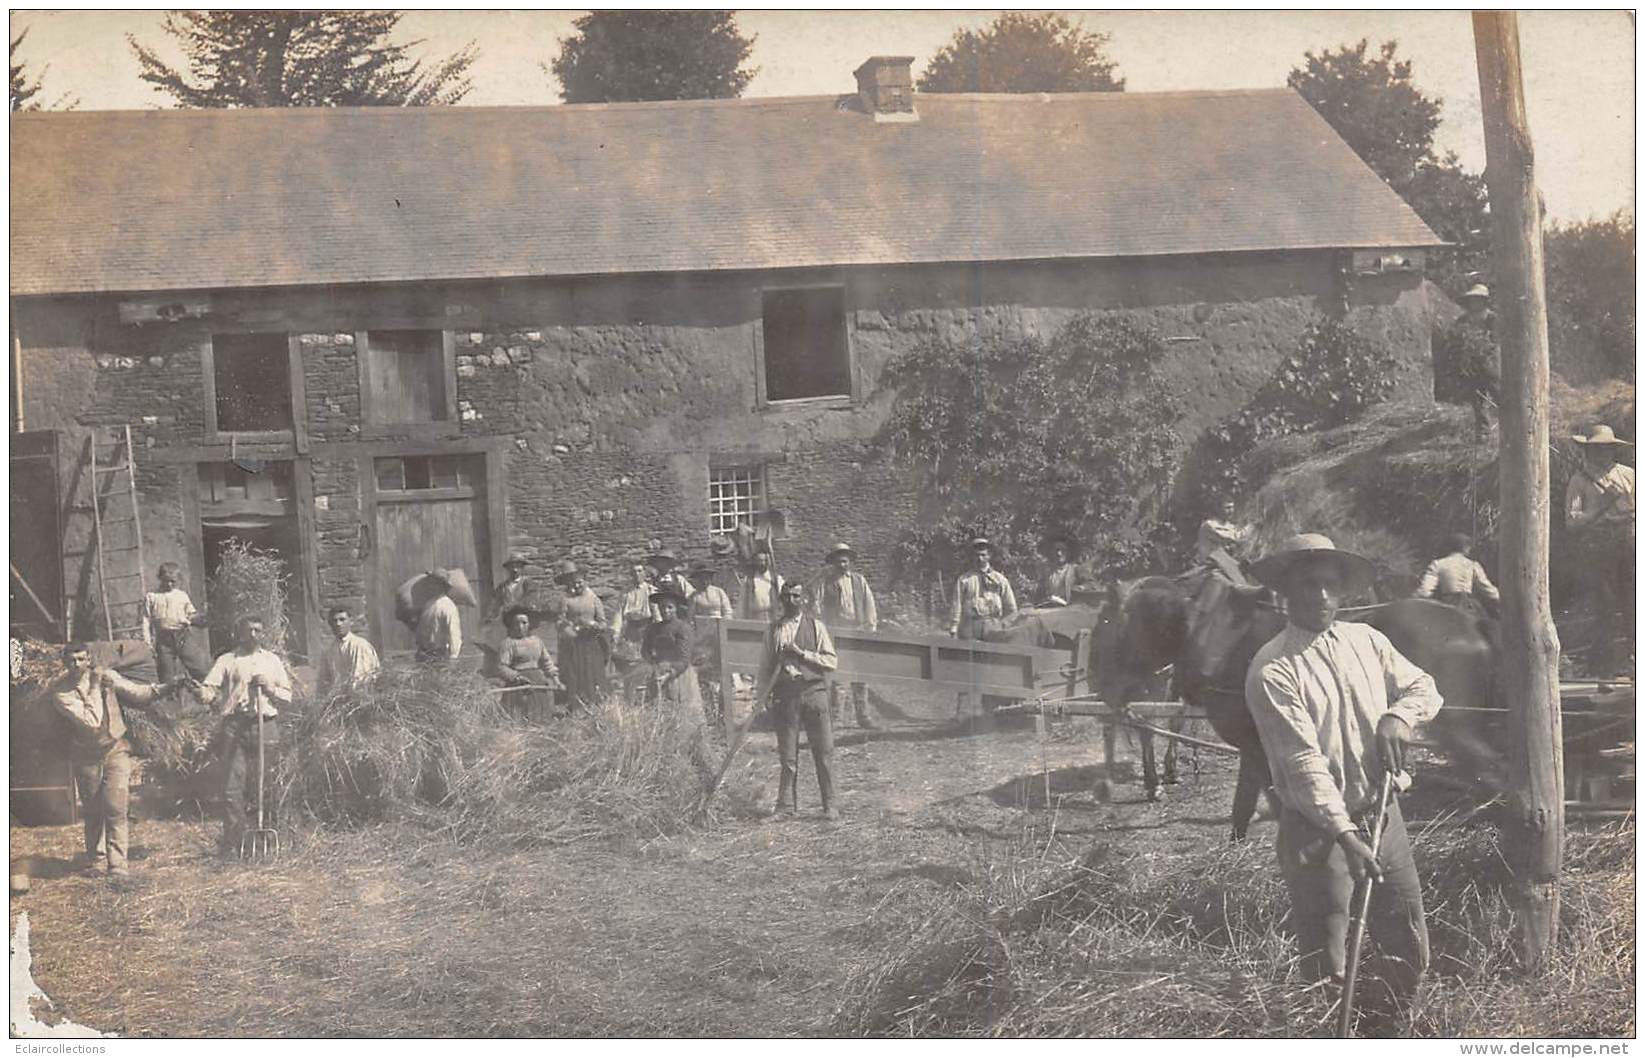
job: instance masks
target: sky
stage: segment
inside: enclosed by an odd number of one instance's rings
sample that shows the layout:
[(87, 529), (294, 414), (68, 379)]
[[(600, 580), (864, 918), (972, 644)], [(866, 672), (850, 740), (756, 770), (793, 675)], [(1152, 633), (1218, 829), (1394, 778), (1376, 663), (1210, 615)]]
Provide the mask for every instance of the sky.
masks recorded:
[[(1112, 34), (1108, 50), (1132, 92), (1279, 87), (1307, 53), (1358, 41), (1397, 40), (1420, 89), (1445, 101), (1437, 142), (1475, 172), (1485, 165), (1471, 25), (1467, 12), (1127, 12), (1069, 12), (1088, 29)], [(1519, 16), (1526, 95), (1541, 188), (1551, 217), (1568, 223), (1633, 208), (1635, 145), (1635, 25), (1626, 12), (1536, 11)], [(916, 74), (959, 27), (982, 28), (997, 11), (884, 10), (796, 12), (740, 11), (737, 24), (756, 39), (751, 64), (759, 69), (744, 96), (831, 94), (854, 90), (852, 71), (870, 54), (913, 55)], [(128, 33), (174, 60), (182, 54), (160, 31), (158, 11), (19, 11), (12, 14), (12, 33), (30, 31), (17, 55), (37, 74), (45, 64), (45, 96), (77, 96), (81, 110), (168, 107), (172, 101), (138, 80), (138, 66), (124, 39)], [(541, 69), (582, 11), (448, 11), (408, 11), (399, 29), (404, 39), (427, 41), (419, 53), (441, 56), (472, 40), (480, 47), (467, 105), (541, 105), (559, 103), (558, 83)]]

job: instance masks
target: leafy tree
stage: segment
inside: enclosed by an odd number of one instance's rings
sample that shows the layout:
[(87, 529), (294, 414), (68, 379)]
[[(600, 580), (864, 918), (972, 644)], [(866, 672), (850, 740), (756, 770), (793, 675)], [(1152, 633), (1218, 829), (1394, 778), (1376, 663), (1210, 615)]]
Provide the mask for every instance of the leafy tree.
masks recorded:
[(1636, 287), (1636, 224), (1632, 213), (1619, 212), (1607, 218), (1548, 228), (1545, 237), (1545, 260), (1551, 356), (1557, 370), (1572, 381), (1587, 381), (1606, 376), (1631, 380), (1635, 377)]
[(1488, 262), (1488, 226), (1486, 220), (1486, 191), (1482, 177), (1464, 171), (1454, 153), (1436, 154), (1433, 137), (1441, 121), (1442, 99), (1424, 94), (1413, 81), (1411, 61), (1397, 58), (1397, 41), (1386, 41), (1372, 56), (1364, 39), (1333, 51), (1307, 52), (1304, 65), (1291, 71), (1287, 81), (1379, 176), (1395, 190), (1441, 238), (1458, 246), (1458, 251), (1440, 255), (1428, 274), (1453, 296), (1461, 293)]
[(625, 10), (593, 12), (574, 21), (576, 33), (560, 42), (560, 53), (544, 68), (560, 81), (564, 102), (579, 103), (738, 98), (758, 70), (744, 66), (756, 39), (742, 36), (730, 11)]
[(477, 54), (472, 43), (428, 69), (408, 53), (423, 41), (394, 44), (386, 39), (403, 17), (399, 11), (169, 11), (162, 29), (182, 44), (187, 60), (187, 73), (169, 65), (129, 35), (127, 39), (141, 66), (140, 78), (172, 95), (180, 106), (197, 108), (450, 105), (459, 101), (472, 89), (467, 73)]
[(49, 69), (49, 65), (42, 70), (41, 76), (30, 78), (26, 64), (17, 58), (16, 52), (27, 36), (29, 30), (25, 29), (9, 41), (10, 79), (10, 110), (15, 111), (35, 111), (43, 109), (72, 109), (78, 104), (78, 100), (66, 96), (60, 97), (49, 104), (44, 104), (37, 98), (42, 89), (42, 79), (45, 69)]
[(934, 338), (894, 359), (885, 377), (897, 395), (880, 438), (900, 464), (914, 468), (928, 503), (921, 516), (927, 527), (908, 540), (898, 563), (900, 580), (941, 570), (954, 573), (968, 552), (962, 542), (972, 531), (984, 531), (995, 543), (1003, 563), (1028, 557), (1045, 534), (1065, 533), (1085, 543), (1095, 564), (1111, 568), (1151, 563), (1161, 497), (1176, 467), (1178, 407), (1156, 374), (1165, 346), (1157, 334), (1122, 316), (1084, 314), (1071, 319), (1053, 338), (980, 339), (964, 344)]
[(918, 81), (918, 90), (935, 93), (974, 92), (1011, 93), (1124, 91), (1124, 79), (1113, 76), (1118, 65), (1104, 51), (1112, 38), (1109, 34), (1088, 32), (1061, 14), (1033, 14), (1009, 10), (979, 32), (962, 28), (932, 59)]

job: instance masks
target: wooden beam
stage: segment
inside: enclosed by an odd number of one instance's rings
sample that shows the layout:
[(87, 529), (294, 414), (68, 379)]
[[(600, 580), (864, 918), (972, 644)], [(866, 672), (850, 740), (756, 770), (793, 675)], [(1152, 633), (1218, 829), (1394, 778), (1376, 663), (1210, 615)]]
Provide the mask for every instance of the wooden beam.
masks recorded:
[(1512, 716), (1515, 780), (1501, 850), (1514, 874), (1524, 958), (1529, 967), (1540, 966), (1557, 941), (1559, 910), (1558, 879), (1563, 857), (1564, 813), (1558, 671), (1559, 645), (1548, 596), (1549, 500), (1548, 421), (1549, 365), (1541, 207), (1535, 184), (1534, 152), (1526, 115), (1516, 13), (1496, 11), (1472, 14), (1485, 135), (1498, 337), (1502, 355), (1499, 465), (1500, 476), (1502, 599), (1500, 683)]

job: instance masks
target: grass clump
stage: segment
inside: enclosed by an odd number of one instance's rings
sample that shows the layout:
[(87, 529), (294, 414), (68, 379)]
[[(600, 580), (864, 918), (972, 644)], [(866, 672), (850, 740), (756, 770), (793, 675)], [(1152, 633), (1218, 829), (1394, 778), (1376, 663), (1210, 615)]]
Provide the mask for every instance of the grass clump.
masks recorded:
[(316, 701), (297, 713), (285, 737), (279, 782), (281, 798), (305, 819), (322, 824), (349, 826), (387, 821), (411, 821), (467, 842), (531, 848), (594, 839), (639, 840), (683, 831), (694, 825), (711, 755), (703, 728), (665, 708), (610, 699), (593, 709), (546, 725), (531, 724), (510, 714), (490, 687), (472, 673), (440, 668), (389, 667), (372, 684)]
[[(1075, 856), (1047, 841), (1037, 849), (1024, 842), (941, 903), (886, 900), (873, 933), (881, 942), (851, 969), (833, 1028), (842, 1034), (883, 1036), (1299, 1038), (1334, 1034), (1334, 1013), (1321, 991), (1302, 979), (1285, 918), (1289, 904), (1271, 846), (1257, 842), (1215, 847), (1164, 862), (1129, 839), (1098, 842)], [(1573, 1034), (1599, 1036), (1631, 1035), (1633, 1028), (1633, 827), (1628, 825), (1572, 835), (1564, 880), (1560, 946), (1543, 970), (1529, 975), (1518, 966), (1507, 874), (1489, 828), (1432, 828), (1417, 838), (1433, 951), (1429, 984), (1412, 1017), (1412, 1033), (1425, 1037)]]

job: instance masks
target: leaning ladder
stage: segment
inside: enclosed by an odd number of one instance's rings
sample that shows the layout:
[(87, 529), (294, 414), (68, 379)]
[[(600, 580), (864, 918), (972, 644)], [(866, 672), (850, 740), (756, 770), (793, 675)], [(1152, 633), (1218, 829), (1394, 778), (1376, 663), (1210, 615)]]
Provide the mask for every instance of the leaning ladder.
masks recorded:
[[(144, 630), (141, 611), (144, 563), (141, 527), (135, 479), (135, 461), (130, 428), (129, 423), (115, 428), (113, 447), (108, 465), (99, 465), (98, 454), (99, 442), (98, 431), (94, 429), (91, 439), (91, 485), (94, 532), (98, 569), (99, 594), (107, 638), (111, 640)], [(105, 517), (103, 483), (104, 474), (124, 474), (123, 498), (129, 506), (130, 518)], [(132, 526), (133, 543), (130, 547), (110, 548), (105, 543), (105, 526), (128, 523)], [(106, 555), (109, 551), (134, 552), (136, 561), (134, 571), (109, 576)], [(136, 580), (136, 599), (110, 602), (109, 585), (111, 580), (119, 582)], [(131, 623), (115, 624), (113, 609), (127, 607), (136, 610)], [(110, 500), (121, 498), (121, 493), (117, 491), (107, 495)]]

